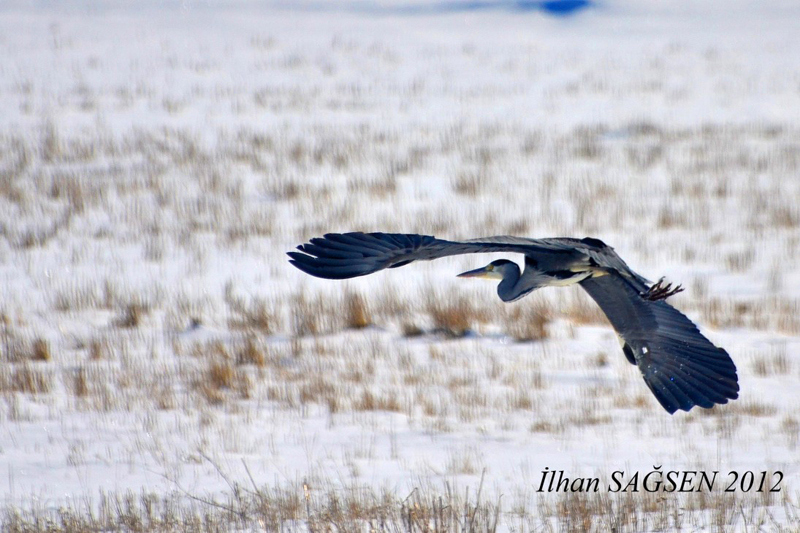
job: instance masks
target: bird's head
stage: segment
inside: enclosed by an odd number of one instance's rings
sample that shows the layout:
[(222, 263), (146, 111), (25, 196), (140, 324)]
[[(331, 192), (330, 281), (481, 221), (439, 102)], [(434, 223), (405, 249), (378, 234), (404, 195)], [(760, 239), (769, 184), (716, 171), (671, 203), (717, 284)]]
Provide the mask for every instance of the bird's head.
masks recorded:
[(492, 262), (485, 266), (477, 269), (461, 273), (457, 277), (468, 278), (478, 278), (500, 280), (504, 279), (508, 273), (514, 272), (519, 276), (519, 268), (516, 263), (505, 259), (501, 259)]

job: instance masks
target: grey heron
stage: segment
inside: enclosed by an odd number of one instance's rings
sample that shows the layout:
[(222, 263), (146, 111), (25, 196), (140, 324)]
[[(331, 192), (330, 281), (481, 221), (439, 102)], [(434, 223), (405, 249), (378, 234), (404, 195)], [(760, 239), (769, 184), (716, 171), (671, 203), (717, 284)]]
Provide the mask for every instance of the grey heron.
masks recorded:
[(532, 239), (509, 236), (499, 236), (463, 241), (448, 241), (425, 235), (351, 232), (327, 234), (297, 247), (299, 251), (288, 252), (290, 263), (307, 274), (325, 279), (344, 279), (362, 276), (387, 268), (397, 268), (418, 260), (431, 260), (448, 256), (473, 253), (509, 252), (523, 254), (525, 267), (523, 273), (517, 264), (506, 259), (495, 260), (484, 267), (459, 274), (460, 277), (486, 278), (500, 280), (496, 291), (503, 302), (512, 302), (541, 287), (579, 284), (600, 307), (617, 333), (627, 360), (638, 367), (647, 385), (661, 405), (671, 414), (679, 409), (688, 411), (695, 406), (707, 408), (738, 398), (739, 387), (736, 366), (726, 351), (710, 342), (690, 319), (669, 304), (665, 299), (684, 289), (659, 282), (652, 284), (628, 267), (610, 246), (597, 239), (554, 238)]

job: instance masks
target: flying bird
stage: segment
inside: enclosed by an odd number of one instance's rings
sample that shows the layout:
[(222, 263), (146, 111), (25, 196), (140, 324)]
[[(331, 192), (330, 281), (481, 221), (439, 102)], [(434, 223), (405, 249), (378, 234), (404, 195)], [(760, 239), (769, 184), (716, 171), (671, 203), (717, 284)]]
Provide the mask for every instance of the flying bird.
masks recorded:
[(684, 289), (660, 281), (652, 284), (628, 267), (610, 246), (595, 238), (556, 238), (534, 239), (506, 236), (498, 236), (462, 241), (448, 241), (425, 235), (351, 232), (327, 234), (297, 247), (298, 251), (288, 252), (290, 263), (307, 274), (324, 279), (344, 279), (367, 275), (388, 268), (397, 268), (419, 260), (429, 260), (461, 254), (502, 252), (521, 253), (524, 257), (524, 272), (515, 262), (505, 259), (496, 260), (483, 267), (459, 274), (463, 278), (483, 278), (499, 280), (497, 292), (503, 302), (513, 302), (541, 287), (579, 284), (600, 307), (617, 333), (626, 359), (639, 368), (645, 382), (660, 404), (671, 414), (679, 410), (688, 411), (695, 406), (710, 408), (737, 398), (739, 389), (736, 366), (727, 352), (711, 343), (685, 315), (667, 303), (666, 299)]

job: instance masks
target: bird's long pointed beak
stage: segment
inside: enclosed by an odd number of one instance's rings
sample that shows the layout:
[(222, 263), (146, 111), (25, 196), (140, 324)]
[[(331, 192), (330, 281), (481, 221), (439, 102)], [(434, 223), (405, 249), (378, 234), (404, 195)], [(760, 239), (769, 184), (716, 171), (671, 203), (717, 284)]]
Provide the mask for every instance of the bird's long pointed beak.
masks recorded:
[(477, 269), (468, 271), (462, 273), (457, 275), (457, 277), (464, 278), (479, 278), (488, 277), (489, 273), (486, 267), (482, 267)]

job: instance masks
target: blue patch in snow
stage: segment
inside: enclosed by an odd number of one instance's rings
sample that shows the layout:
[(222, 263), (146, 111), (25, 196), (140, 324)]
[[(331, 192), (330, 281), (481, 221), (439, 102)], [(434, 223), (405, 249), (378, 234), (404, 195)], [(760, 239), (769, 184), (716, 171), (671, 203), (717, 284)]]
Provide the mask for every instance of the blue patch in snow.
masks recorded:
[[(565, 17), (577, 14), (584, 9), (591, 7), (596, 3), (592, 0), (513, 0), (508, 2), (485, 1), (445, 2), (429, 4), (428, 8), (416, 8), (422, 11), (430, 10), (443, 12), (470, 11), (493, 9), (507, 9), (519, 11), (541, 11), (551, 15)], [(409, 13), (416, 9), (408, 8)]]
[[(401, 3), (391, 6), (380, 6), (370, 2), (362, 3), (341, 3), (337, 4), (303, 3), (299, 5), (302, 9), (319, 11), (340, 10), (379, 15), (393, 14), (409, 16), (496, 10), (503, 10), (523, 12), (540, 11), (551, 16), (565, 17), (572, 16), (587, 8), (598, 5), (596, 0), (510, 0), (506, 1), (488, 0), (451, 0), (445, 1), (411, 5), (405, 5)], [(283, 7), (293, 9), (299, 7), (290, 3), (280, 3)]]
[(537, 3), (539, 8), (548, 13), (558, 16), (568, 16), (573, 15), (586, 8), (590, 7), (593, 3), (589, 0), (547, 0), (540, 2), (518, 2), (521, 3)]

